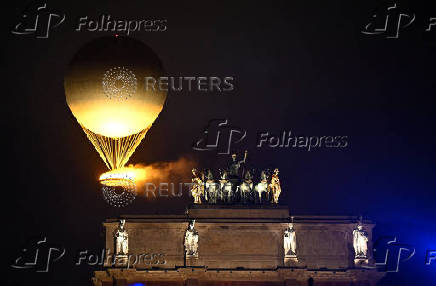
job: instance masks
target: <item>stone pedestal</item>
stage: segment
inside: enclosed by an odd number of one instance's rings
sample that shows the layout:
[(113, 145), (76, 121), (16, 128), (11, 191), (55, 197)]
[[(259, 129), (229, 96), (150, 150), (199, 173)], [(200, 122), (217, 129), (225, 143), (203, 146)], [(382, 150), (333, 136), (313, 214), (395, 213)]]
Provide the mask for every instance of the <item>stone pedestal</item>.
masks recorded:
[(292, 267), (296, 267), (298, 264), (298, 260), (297, 256), (292, 256), (288, 255), (284, 257), (284, 266)]
[(368, 258), (355, 258), (354, 261), (355, 267), (359, 268), (360, 267), (364, 267), (369, 265), (369, 261)]
[(186, 266), (200, 266), (198, 262), (199, 261), (198, 256), (198, 255), (196, 256), (186, 256)]

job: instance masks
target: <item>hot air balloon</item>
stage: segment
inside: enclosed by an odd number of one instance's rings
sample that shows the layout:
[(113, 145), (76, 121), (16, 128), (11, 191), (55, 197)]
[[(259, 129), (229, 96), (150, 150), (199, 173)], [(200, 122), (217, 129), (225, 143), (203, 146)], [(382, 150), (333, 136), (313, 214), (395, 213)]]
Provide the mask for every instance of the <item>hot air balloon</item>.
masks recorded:
[(145, 77), (152, 77), (157, 78), (163, 76), (164, 71), (160, 60), (152, 50), (140, 41), (127, 37), (103, 37), (91, 41), (81, 48), (73, 58), (67, 70), (64, 83), (67, 105), (109, 169), (113, 170), (123, 168), (135, 150), (142, 140), (162, 109), (166, 98), (166, 91), (149, 89), (145, 88)]

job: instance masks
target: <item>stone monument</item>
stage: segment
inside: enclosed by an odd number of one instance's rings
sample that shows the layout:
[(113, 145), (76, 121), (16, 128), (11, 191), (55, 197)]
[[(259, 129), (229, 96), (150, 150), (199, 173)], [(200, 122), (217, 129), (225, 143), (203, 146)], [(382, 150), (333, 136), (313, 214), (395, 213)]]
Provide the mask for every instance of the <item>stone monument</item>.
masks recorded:
[[(305, 286), (309, 285), (324, 286), (375, 286), (385, 274), (372, 265), (372, 231), (375, 225), (370, 221), (348, 216), (319, 216), (297, 215), (290, 217), (288, 207), (279, 204), (279, 197), (282, 191), (277, 167), (272, 174), (265, 168), (259, 173), (246, 167), (246, 154), (241, 162), (233, 155), (230, 167), (220, 170), (219, 181), (213, 170), (199, 171), (194, 169), (191, 192), (193, 199), (185, 214), (149, 215), (127, 215), (117, 219), (108, 219), (104, 224), (106, 231), (106, 248), (108, 252), (124, 257), (129, 256), (130, 265), (120, 267), (106, 262), (102, 271), (95, 271), (93, 279), (94, 286), (129, 286), (139, 282), (143, 285), (212, 286)], [(126, 222), (129, 227), (129, 236), (125, 227)]]

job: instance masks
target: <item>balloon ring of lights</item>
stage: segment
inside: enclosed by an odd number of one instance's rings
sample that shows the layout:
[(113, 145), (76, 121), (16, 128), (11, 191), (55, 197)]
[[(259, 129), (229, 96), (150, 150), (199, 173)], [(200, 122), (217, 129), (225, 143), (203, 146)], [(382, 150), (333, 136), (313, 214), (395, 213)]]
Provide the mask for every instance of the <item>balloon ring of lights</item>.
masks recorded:
[(108, 70), (104, 73), (102, 83), (104, 92), (107, 97), (111, 98), (126, 99), (134, 95), (137, 89), (137, 80), (135, 74), (127, 68), (118, 66)]
[(136, 196), (136, 185), (132, 179), (124, 178), (111, 178), (105, 179), (100, 181), (102, 185), (102, 191), (104, 199), (108, 204), (114, 207), (125, 207), (131, 204), (135, 200)]

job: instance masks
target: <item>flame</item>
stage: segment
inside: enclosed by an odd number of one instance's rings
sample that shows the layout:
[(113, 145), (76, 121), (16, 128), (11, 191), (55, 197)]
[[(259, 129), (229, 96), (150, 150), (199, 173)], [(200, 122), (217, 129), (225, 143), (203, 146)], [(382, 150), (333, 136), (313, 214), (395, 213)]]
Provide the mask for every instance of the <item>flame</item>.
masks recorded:
[(167, 162), (161, 162), (148, 165), (137, 164), (136, 166), (132, 164), (126, 167), (112, 170), (104, 173), (100, 175), (99, 180), (102, 184), (114, 186), (121, 185), (125, 182), (134, 182), (137, 188), (149, 183), (169, 182), (178, 177), (180, 182), (186, 182), (190, 181), (191, 171), (196, 164), (193, 160), (187, 159), (183, 157), (175, 161)]

